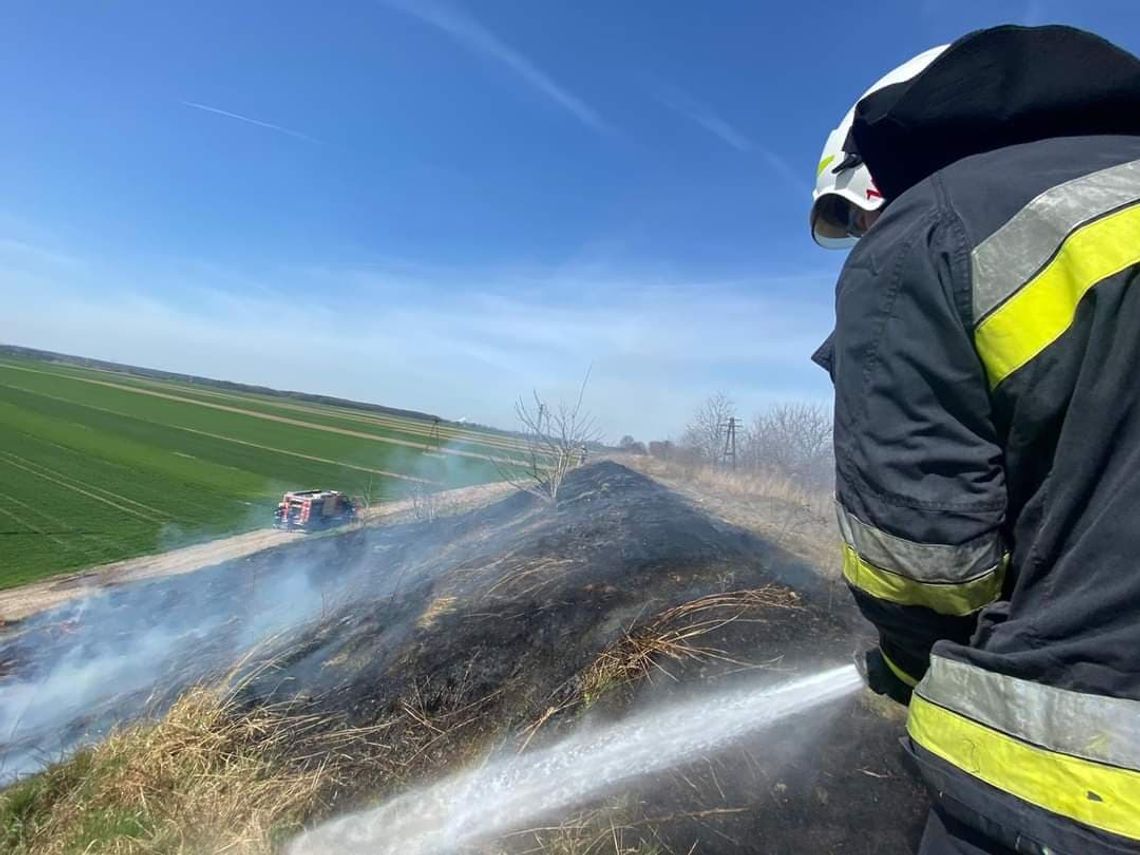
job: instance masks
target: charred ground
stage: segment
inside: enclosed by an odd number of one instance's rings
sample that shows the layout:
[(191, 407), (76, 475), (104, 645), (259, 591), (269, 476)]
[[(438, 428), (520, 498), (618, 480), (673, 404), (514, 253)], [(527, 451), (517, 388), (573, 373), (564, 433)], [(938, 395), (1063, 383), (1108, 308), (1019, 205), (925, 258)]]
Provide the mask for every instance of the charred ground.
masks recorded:
[[(614, 718), (633, 706), (704, 693), (736, 681), (774, 680), (847, 661), (867, 640), (864, 626), (831, 582), (771, 542), (707, 514), (658, 482), (614, 463), (602, 462), (571, 473), (554, 508), (522, 493), (466, 514), (302, 543), (188, 576), (123, 588), (83, 615), (42, 615), (4, 646), (11, 678), (41, 670), (76, 647), (75, 633), (92, 645), (110, 616), (139, 615), (139, 620), (194, 639), (194, 655), (163, 663), (151, 678), (72, 716), (66, 724), (75, 736), (139, 714), (147, 698), (173, 699), (184, 687), (225, 666), (250, 638), (249, 618), (304, 595), (308, 602), (259, 634), (302, 625), (275, 640), (238, 696), (244, 710), (283, 706), (373, 735), (355, 747), (362, 755), (351, 783), (330, 795), (321, 812), (346, 808), (438, 776), (490, 751), (517, 751), (547, 743), (588, 720)], [(761, 734), (725, 756), (709, 757), (564, 816), (496, 842), (490, 850), (624, 851), (911, 852), (920, 829), (927, 799), (899, 761), (900, 716), (864, 696)], [(128, 639), (140, 631), (116, 618), (113, 623)]]

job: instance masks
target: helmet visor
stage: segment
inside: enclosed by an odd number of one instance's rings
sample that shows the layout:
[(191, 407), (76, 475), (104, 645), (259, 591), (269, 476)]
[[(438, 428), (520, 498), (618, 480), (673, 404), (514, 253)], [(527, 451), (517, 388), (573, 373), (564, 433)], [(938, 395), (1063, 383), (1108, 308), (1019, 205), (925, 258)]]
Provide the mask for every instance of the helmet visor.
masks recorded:
[(852, 203), (841, 195), (830, 193), (820, 197), (813, 206), (811, 226), (816, 237), (828, 240), (858, 239), (865, 235), (869, 227), (867, 212)]

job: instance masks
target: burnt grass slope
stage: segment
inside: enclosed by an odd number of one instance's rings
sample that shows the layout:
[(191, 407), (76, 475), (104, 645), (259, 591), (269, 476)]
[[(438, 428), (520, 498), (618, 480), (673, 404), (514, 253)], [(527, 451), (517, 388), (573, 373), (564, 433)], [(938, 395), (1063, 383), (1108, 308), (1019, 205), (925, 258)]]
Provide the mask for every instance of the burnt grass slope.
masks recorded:
[[(137, 668), (101, 671), (91, 685), (113, 684), (76, 705), (66, 684), (35, 726), (21, 727), (22, 744), (0, 744), (4, 758), (58, 752), (148, 712), (160, 713), (186, 688), (227, 670), (250, 642), (263, 639), (236, 698), (239, 710), (286, 709), (359, 734), (336, 762), (352, 772), (308, 814), (313, 821), (438, 777), (495, 752), (516, 752), (551, 743), (580, 724), (622, 716), (634, 706), (714, 693), (736, 682), (775, 681), (848, 662), (872, 641), (844, 591), (774, 544), (704, 513), (674, 491), (617, 463), (599, 462), (570, 473), (553, 508), (523, 493), (460, 515), (303, 541), (193, 574), (121, 587), (81, 606), (36, 616), (0, 644), (0, 700), (15, 680), (33, 683), (62, 661), (73, 670), (88, 662), (134, 662)], [(487, 852), (658, 852), (901, 853), (915, 850), (928, 801), (900, 758), (901, 714), (865, 692), (834, 706), (763, 731), (721, 756), (705, 757), (579, 808), (491, 844)]]
[[(584, 717), (618, 716), (634, 704), (715, 690), (735, 680), (777, 679), (851, 661), (853, 652), (871, 642), (845, 594), (777, 546), (704, 514), (663, 486), (618, 464), (603, 461), (570, 474), (553, 509), (521, 493), (484, 510), (431, 524), (429, 538), (371, 547), (379, 597), (358, 588), (354, 598), (306, 629), (248, 689), (247, 704), (302, 699), (308, 707), (360, 726), (390, 723), (384, 741), (395, 745), (409, 775), (396, 775), (402, 783), (430, 776), (488, 750), (514, 751), (552, 741)], [(913, 852), (924, 818), (927, 798), (900, 762), (901, 717), (867, 695), (758, 735), (752, 745), (734, 747), (730, 757), (707, 758), (610, 798), (607, 822), (624, 825), (623, 846), (635, 840), (660, 851), (829, 852)], [(554, 846), (568, 831), (514, 837), (517, 851)], [(360, 792), (391, 792), (393, 780), (360, 781)]]

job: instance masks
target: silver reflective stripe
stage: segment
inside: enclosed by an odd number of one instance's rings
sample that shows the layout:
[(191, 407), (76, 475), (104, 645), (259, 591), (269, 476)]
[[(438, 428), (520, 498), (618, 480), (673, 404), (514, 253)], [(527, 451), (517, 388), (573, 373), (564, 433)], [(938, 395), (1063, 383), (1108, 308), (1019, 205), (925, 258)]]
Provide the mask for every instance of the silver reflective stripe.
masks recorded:
[(938, 705), (972, 719), (986, 726), (1052, 751), (1127, 769), (1140, 770), (1140, 701), (1082, 693), (998, 674), (964, 663), (932, 655), (930, 668), (916, 690), (921, 696)]
[(842, 538), (865, 561), (884, 570), (918, 581), (928, 583), (963, 583), (993, 572), (1003, 559), (1002, 542), (996, 534), (988, 534), (962, 545), (928, 544), (911, 541), (895, 536), (876, 528), (854, 516), (840, 502), (836, 501), (839, 526)]
[(1081, 225), (1140, 198), (1140, 159), (1095, 172), (1053, 187), (1041, 194), (977, 247), (971, 253), (974, 321), (975, 325), (1026, 283), (1047, 263), (1068, 234)]

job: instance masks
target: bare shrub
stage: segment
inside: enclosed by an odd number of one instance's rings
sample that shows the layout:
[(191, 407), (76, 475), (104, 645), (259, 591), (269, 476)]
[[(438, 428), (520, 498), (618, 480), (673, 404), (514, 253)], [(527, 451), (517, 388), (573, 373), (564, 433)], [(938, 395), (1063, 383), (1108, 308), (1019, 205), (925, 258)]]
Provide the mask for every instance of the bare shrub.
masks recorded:
[(419, 522), (433, 522), (440, 513), (439, 498), (436, 492), (432, 491), (429, 486), (421, 483), (416, 483), (409, 489), (412, 508), (412, 517)]
[(556, 503), (559, 489), (567, 473), (586, 462), (589, 446), (601, 438), (594, 416), (583, 410), (584, 396), (590, 374), (588, 370), (573, 404), (561, 400), (551, 406), (534, 391), (532, 400), (520, 396), (515, 408), (523, 439), (523, 460), (497, 464), (503, 479), (550, 504)]
[(632, 435), (624, 435), (619, 442), (618, 448), (625, 453), (640, 455), (644, 455), (648, 454), (645, 444), (636, 440)]
[(360, 495), (354, 498), (359, 510), (366, 510), (372, 508), (380, 502), (381, 496), (381, 492), (373, 474), (370, 473), (367, 485), (362, 491)]
[(754, 471), (774, 473), (810, 489), (832, 485), (834, 476), (834, 461), (832, 445), (832, 415), (829, 408), (821, 404), (801, 403), (788, 403), (775, 406), (756, 416), (743, 437), (741, 457), (746, 467)]
[(697, 462), (711, 464), (718, 462), (723, 456), (726, 442), (729, 420), (735, 418), (736, 409), (734, 403), (725, 392), (717, 392), (706, 399), (694, 413), (681, 438), (681, 445)]

